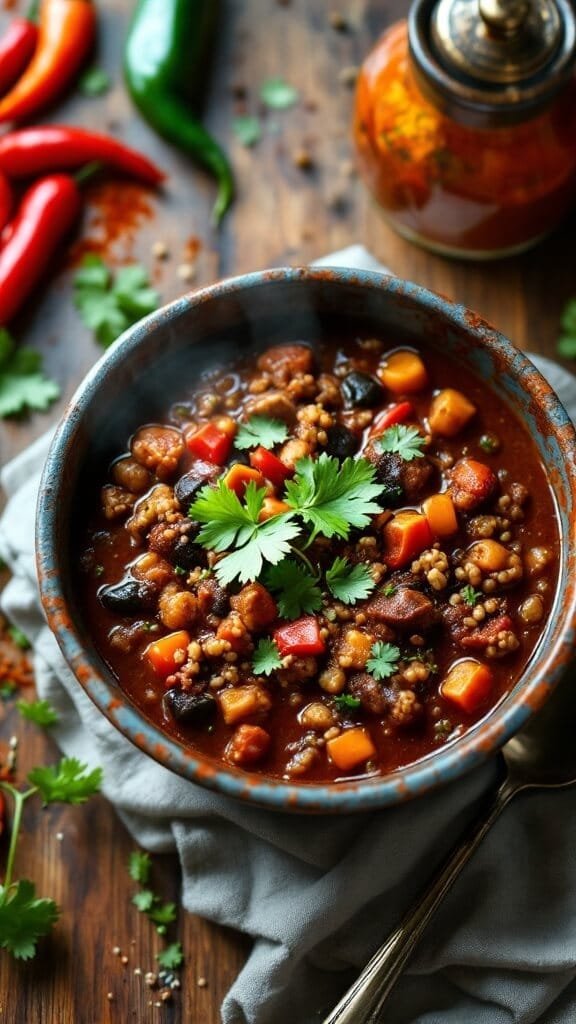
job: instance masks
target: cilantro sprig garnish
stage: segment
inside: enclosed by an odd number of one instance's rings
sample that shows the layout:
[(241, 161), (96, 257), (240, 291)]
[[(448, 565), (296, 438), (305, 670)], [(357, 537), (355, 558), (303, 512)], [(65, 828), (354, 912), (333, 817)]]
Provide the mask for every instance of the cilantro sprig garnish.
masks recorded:
[(42, 373), (42, 357), (40, 353), (28, 347), (18, 347), (9, 333), (5, 328), (0, 328), (0, 418), (17, 416), (30, 411), (44, 411), (60, 396), (60, 390), (57, 384)]
[(181, 942), (176, 942), (169, 945), (163, 950), (155, 954), (155, 958), (163, 969), (171, 971), (176, 969), (181, 966), (184, 960), (184, 956)]
[(33, 722), (43, 728), (57, 724), (59, 720), (58, 715), (47, 700), (38, 700), (30, 702), (22, 700), (16, 701), (16, 707), (23, 718)]
[(375, 587), (375, 582), (368, 566), (363, 563), (353, 565), (344, 557), (337, 556), (326, 572), (326, 582), (330, 591), (334, 596), (345, 604), (353, 604), (368, 597)]
[(562, 332), (557, 342), (557, 351), (558, 355), (571, 359), (576, 358), (576, 298), (568, 301), (565, 306), (562, 314), (560, 324)]
[(305, 565), (299, 564), (295, 560), (288, 558), (269, 568), (264, 575), (264, 582), (276, 597), (279, 613), (282, 618), (295, 619), (304, 614), (311, 614), (319, 610), (322, 606), (322, 591), (319, 585), (317, 576), (311, 574)]
[(137, 263), (121, 267), (114, 275), (98, 255), (92, 253), (85, 256), (79, 269), (74, 278), (74, 301), (84, 323), (93, 333), (102, 346), (107, 347), (121, 334), (139, 319), (155, 310), (159, 303), (159, 294), (150, 286), (146, 269)]
[(336, 536), (346, 539), (352, 527), (362, 528), (368, 524), (371, 516), (379, 513), (381, 509), (374, 499), (382, 493), (382, 486), (375, 482), (375, 466), (365, 458), (346, 458), (343, 462), (323, 452), (317, 460), (306, 456), (297, 462), (295, 476), (286, 483), (286, 501), (307, 526), (312, 528), (307, 544), (311, 543), (319, 533), (328, 538)]
[(382, 452), (398, 454), (405, 461), (411, 461), (415, 458), (422, 458), (424, 454), (422, 450), (425, 444), (425, 439), (416, 427), (397, 424), (388, 428), (377, 440), (378, 446)]
[(367, 660), (366, 667), (367, 671), (378, 681), (386, 679), (390, 677), (396, 673), (401, 654), (399, 648), (394, 645), (378, 641), (372, 645), (370, 658)]
[(270, 449), (276, 445), (284, 442), (288, 436), (287, 426), (281, 421), (261, 415), (252, 415), (245, 423), (241, 423), (234, 441), (235, 446), (242, 450), (260, 446)]
[(49, 932), (61, 913), (54, 899), (37, 896), (34, 884), (28, 880), (13, 881), (14, 862), (25, 803), (35, 795), (41, 796), (45, 804), (57, 802), (72, 804), (82, 803), (99, 791), (102, 779), (102, 771), (98, 768), (92, 770), (74, 758), (65, 757), (55, 766), (36, 767), (28, 775), (29, 788), (22, 791), (8, 781), (0, 781), (0, 790), (9, 795), (13, 802), (13, 820), (4, 881), (0, 888), (0, 947), (8, 951), (17, 959), (31, 959), (35, 954), (38, 940)]
[(483, 596), (482, 592), (474, 589), (469, 583), (460, 590), (460, 594), (465, 604), (473, 608), (476, 604)]
[(270, 638), (261, 638), (258, 642), (253, 655), (252, 666), (254, 673), (267, 676), (278, 669), (282, 668), (282, 659), (277, 646), (274, 640)]
[(344, 693), (334, 696), (333, 701), (339, 711), (353, 710), (359, 708), (361, 705), (361, 700), (348, 693)]
[[(128, 872), (131, 878), (142, 887), (132, 895), (132, 904), (153, 923), (159, 935), (165, 936), (168, 930), (168, 926), (177, 920), (177, 907), (173, 901), (163, 902), (161, 898), (150, 886), (150, 877), (152, 869), (152, 862), (149, 854), (135, 849), (130, 855), (128, 863)], [(181, 943), (175, 941), (156, 954), (156, 958), (161, 966), (168, 970), (174, 970), (182, 964), (184, 957)]]

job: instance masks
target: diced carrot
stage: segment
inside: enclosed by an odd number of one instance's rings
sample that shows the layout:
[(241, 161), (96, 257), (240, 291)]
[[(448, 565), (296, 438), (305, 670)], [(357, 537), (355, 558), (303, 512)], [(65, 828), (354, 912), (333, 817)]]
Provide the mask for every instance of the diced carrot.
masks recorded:
[(445, 437), (452, 437), (459, 433), (468, 422), (476, 414), (476, 408), (462, 393), (455, 389), (448, 388), (441, 391), (433, 398), (428, 415), (428, 420), (431, 432)]
[(270, 735), (260, 726), (248, 724), (242, 724), (235, 731), (226, 748), (226, 756), (232, 763), (240, 765), (248, 765), (253, 764), (262, 759), (269, 749), (271, 741)]
[(366, 729), (359, 727), (344, 730), (335, 738), (327, 741), (326, 747), (330, 758), (338, 768), (345, 771), (356, 767), (375, 755), (376, 749)]
[(425, 549), (430, 546), (433, 541), (431, 530), (426, 517), (419, 512), (411, 511), (400, 511), (386, 523), (383, 530), (385, 547), (384, 552), (384, 560), (390, 568), (397, 569), (407, 564)]
[(254, 684), (226, 689), (219, 692), (218, 697), (224, 720), (228, 724), (233, 724), (260, 712), (268, 711), (271, 706), (271, 699), (264, 690)]
[(451, 536), (458, 531), (458, 522), (454, 505), (452, 499), (448, 493), (441, 493), (430, 496), (423, 502), (422, 508), (427, 520), (433, 535), (440, 538)]
[(237, 463), (231, 467), (224, 477), (223, 483), (231, 490), (235, 492), (241, 500), (244, 495), (246, 488), (250, 482), (254, 482), (258, 488), (267, 486), (263, 476), (257, 469)]
[(439, 690), (444, 698), (453, 702), (467, 713), (474, 713), (488, 698), (492, 690), (493, 682), (492, 672), (487, 666), (471, 659), (458, 662), (451, 667), (441, 685)]
[(467, 552), (467, 558), (484, 571), (489, 572), (498, 572), (504, 569), (508, 564), (510, 556), (510, 552), (505, 546), (498, 542), (491, 539), (485, 539), (477, 542), (472, 545)]
[(259, 521), (261, 522), (291, 510), (291, 508), (288, 504), (273, 497), (268, 497), (264, 499), (261, 511), (259, 515)]
[(422, 390), (428, 385), (428, 377), (425, 365), (419, 355), (411, 350), (398, 350), (385, 357), (383, 364), (379, 367), (377, 372), (380, 379), (389, 390), (395, 393), (410, 393)]
[[(157, 674), (163, 676), (167, 676), (176, 671), (180, 664), (184, 662), (187, 648), (191, 641), (189, 633), (183, 629), (171, 633), (148, 645), (144, 652)], [(180, 651), (184, 657), (177, 656)]]

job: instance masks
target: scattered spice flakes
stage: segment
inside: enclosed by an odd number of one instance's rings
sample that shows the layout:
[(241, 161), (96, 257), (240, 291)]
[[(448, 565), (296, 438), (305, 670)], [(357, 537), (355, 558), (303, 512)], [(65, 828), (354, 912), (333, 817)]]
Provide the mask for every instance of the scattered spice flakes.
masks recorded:
[(190, 263), (183, 263), (178, 266), (177, 271), (177, 276), (183, 281), (189, 283), (193, 281), (196, 277), (197, 271), (196, 266)]
[(304, 171), (311, 170), (314, 166), (314, 161), (312, 155), (306, 148), (302, 147), (295, 152), (293, 156), (293, 161), (295, 166)]
[(161, 240), (157, 240), (152, 244), (151, 249), (151, 253), (154, 259), (161, 260), (167, 260), (170, 254), (167, 244)]
[(353, 88), (355, 86), (359, 72), (358, 66), (349, 65), (341, 68), (338, 74), (338, 79), (339, 83), (349, 88)]
[(1, 696), (8, 696), (17, 689), (33, 685), (33, 677), (32, 668), (26, 651), (16, 645), (10, 633), (11, 628), (7, 625), (6, 620), (0, 617), (0, 686), (6, 687)]
[(346, 32), (349, 28), (349, 23), (341, 12), (337, 11), (332, 11), (329, 15), (329, 23), (332, 28), (340, 32)]
[(97, 97), (103, 95), (108, 92), (111, 86), (111, 80), (107, 72), (102, 67), (94, 66), (85, 71), (80, 78), (78, 84), (79, 89), (83, 95), (90, 97)]
[(260, 89), (260, 98), (265, 105), (270, 109), (279, 110), (287, 109), (293, 106), (299, 98), (299, 94), (296, 88), (286, 82), (281, 77), (267, 79), (262, 85)]
[(206, 978), (202, 976), (198, 978), (197, 982), (197, 986), (200, 988), (207, 988), (208, 986), (208, 982)]

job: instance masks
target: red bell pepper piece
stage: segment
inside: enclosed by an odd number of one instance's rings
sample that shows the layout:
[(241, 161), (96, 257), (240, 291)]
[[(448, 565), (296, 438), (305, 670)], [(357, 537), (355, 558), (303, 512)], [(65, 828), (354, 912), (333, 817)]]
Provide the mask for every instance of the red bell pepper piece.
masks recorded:
[(390, 568), (395, 569), (405, 566), (433, 543), (433, 536), (426, 517), (418, 512), (409, 510), (399, 512), (385, 524), (383, 532), (385, 545), (383, 556), (385, 561)]
[(258, 488), (266, 486), (265, 481), (261, 473), (256, 469), (240, 464), (236, 464), (230, 468), (224, 477), (223, 481), (228, 488), (236, 493), (239, 498), (242, 499), (249, 483), (253, 482)]
[(81, 194), (73, 178), (66, 175), (54, 175), (42, 179), (31, 186), (24, 195), (14, 220), (4, 229), (0, 251), (0, 326), (5, 326), (19, 310), (42, 276), (59, 244), (78, 218), (82, 207)]
[[(382, 433), (391, 426), (398, 424), (403, 423), (415, 413), (411, 402), (405, 401), (396, 404), (385, 410), (376, 417), (370, 430), (370, 436), (378, 435)], [(0, 159), (0, 169), (2, 164)], [(0, 152), (1, 150), (1, 141), (0, 143)]]
[(0, 138), (0, 170), (11, 178), (26, 178), (61, 169), (75, 169), (94, 162), (101, 163), (150, 185), (158, 185), (165, 177), (164, 172), (144, 156), (111, 137), (79, 128), (57, 125), (47, 125), (11, 132)]
[(17, 17), (10, 24), (7, 31), (0, 41), (0, 93), (5, 93), (13, 84), (22, 73), (31, 59), (36, 48), (38, 37), (38, 29), (35, 23), (27, 18)]
[(41, 5), (38, 43), (31, 61), (21, 77), (10, 91), (0, 102), (0, 121), (13, 121), (29, 117), (56, 99), (74, 78), (81, 67), (94, 42), (96, 26), (95, 6), (88, 0), (43, 0)]
[(0, 232), (5, 226), (9, 220), (10, 215), (12, 211), (13, 201), (13, 195), (11, 187), (6, 177), (0, 172)]
[(287, 467), (275, 454), (260, 446), (250, 453), (250, 460), (251, 466), (260, 471), (264, 477), (268, 480), (276, 487), (282, 487), (286, 479), (294, 474), (294, 470)]
[(197, 431), (187, 436), (186, 440), (187, 446), (192, 453), (203, 460), (219, 465), (223, 465), (229, 456), (233, 441), (233, 437), (223, 432), (213, 423), (207, 423)]
[(320, 634), (320, 626), (315, 616), (305, 616), (281, 626), (274, 631), (273, 636), (281, 656), (292, 655), (297, 656), (318, 655), (325, 652), (325, 644)]

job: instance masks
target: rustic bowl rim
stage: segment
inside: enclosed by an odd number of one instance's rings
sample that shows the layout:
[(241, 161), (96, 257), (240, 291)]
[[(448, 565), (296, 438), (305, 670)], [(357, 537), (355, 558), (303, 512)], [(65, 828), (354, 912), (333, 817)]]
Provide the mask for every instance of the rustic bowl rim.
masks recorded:
[[(530, 360), (498, 331), (466, 307), (411, 282), (380, 272), (324, 266), (276, 268), (230, 277), (186, 295), (160, 308), (124, 332), (85, 376), (63, 414), (52, 441), (42, 475), (36, 515), (36, 558), (41, 600), (50, 627), (67, 662), (80, 685), (112, 725), (141, 750), (182, 777), (225, 795), (277, 810), (324, 813), (344, 813), (381, 808), (418, 796), (455, 780), (483, 762), (521, 728), (553, 691), (573, 655), (576, 624), (576, 573), (565, 573), (568, 583), (550, 613), (544, 637), (552, 627), (554, 615), (562, 614), (562, 627), (551, 648), (541, 641), (514, 690), (482, 720), (457, 740), (410, 765), (380, 777), (342, 783), (293, 784), (282, 780), (252, 775), (202, 759), (149, 721), (95, 663), (98, 659), (84, 649), (61, 585), (57, 535), (61, 507), (60, 496), (67, 449), (87, 407), (106, 380), (108, 369), (129, 359), (161, 323), (174, 322), (190, 307), (265, 284), (315, 280), (377, 289), (408, 298), (437, 315), (448, 325), (472, 333), (481, 347), (497, 353), (498, 359), (537, 403), (548, 429), (558, 442), (559, 454), (565, 456), (570, 495), (576, 508), (576, 432), (558, 397)], [(562, 555), (567, 558), (575, 548), (575, 521), (571, 520), (571, 536), (561, 536)]]

